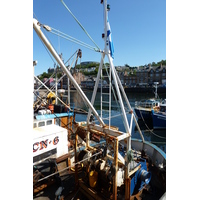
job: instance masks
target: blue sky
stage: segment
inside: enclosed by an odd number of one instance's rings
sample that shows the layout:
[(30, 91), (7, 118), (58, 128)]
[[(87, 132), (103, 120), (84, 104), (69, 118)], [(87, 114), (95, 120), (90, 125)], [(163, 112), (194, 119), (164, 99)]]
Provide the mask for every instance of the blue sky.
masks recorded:
[[(130, 0), (124, 1), (114, 0), (107, 0), (111, 8), (108, 13), (112, 34), (115, 51), (114, 65), (118, 66), (127, 64), (131, 66), (138, 66), (166, 59), (166, 0)], [(59, 0), (43, 0), (41, 1), (33, 0), (33, 9), (34, 15), (40, 22), (61, 31), (82, 41), (93, 46), (93, 44), (82, 30)], [(65, 3), (88, 32), (102, 50), (104, 47), (104, 43), (101, 37), (104, 30), (103, 21), (103, 7), (99, 0), (64, 0)], [(98, 53), (54, 35), (45, 31), (57, 52), (62, 53), (65, 61), (79, 48), (82, 50), (82, 57), (81, 61), (100, 61), (101, 55)], [(33, 60), (37, 60), (38, 64), (35, 68), (35, 74), (38, 75), (44, 72), (47, 72), (48, 67), (53, 67), (54, 63), (45, 49), (34, 30), (33, 31)]]

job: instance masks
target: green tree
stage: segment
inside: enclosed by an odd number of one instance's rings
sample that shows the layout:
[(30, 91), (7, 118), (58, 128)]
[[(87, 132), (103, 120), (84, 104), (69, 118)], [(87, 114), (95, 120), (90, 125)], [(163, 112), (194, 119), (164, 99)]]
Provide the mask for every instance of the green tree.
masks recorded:
[(125, 67), (131, 68), (130, 67), (128, 64), (125, 64)]
[(40, 75), (39, 79), (42, 80), (45, 78), (49, 78), (50, 77), (52, 73), (50, 73), (42, 72), (44, 73)]
[(157, 66), (162, 65), (160, 64), (165, 65), (166, 65), (166, 60), (162, 60), (159, 62), (157, 62)]
[(133, 70), (133, 75), (136, 76), (136, 69)]

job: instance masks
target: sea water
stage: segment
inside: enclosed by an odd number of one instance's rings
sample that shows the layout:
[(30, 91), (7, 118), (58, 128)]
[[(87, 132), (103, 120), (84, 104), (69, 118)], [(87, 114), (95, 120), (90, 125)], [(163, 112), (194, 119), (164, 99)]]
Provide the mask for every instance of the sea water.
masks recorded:
[[(153, 130), (152, 124), (151, 120), (150, 122), (146, 121), (138, 120), (138, 123), (143, 134), (145, 140), (151, 142), (156, 145), (160, 148), (165, 152), (166, 152), (166, 129), (160, 130)], [(115, 100), (115, 96), (111, 94), (111, 121), (110, 121), (112, 126), (117, 126), (119, 129), (119, 131), (127, 132), (125, 130), (121, 111), (118, 100)], [(76, 90), (70, 93), (70, 103), (71, 107), (81, 108), (87, 111), (88, 111), (88, 107), (84, 102)], [(154, 94), (152, 93), (147, 94), (135, 93), (128, 93), (126, 94), (132, 108), (134, 108), (135, 102), (144, 99), (154, 98)], [(101, 102), (101, 93), (99, 92), (98, 91), (95, 100), (94, 106), (100, 116)], [(140, 135), (135, 125), (134, 121), (133, 119), (132, 134), (132, 138), (134, 138), (141, 139)], [(76, 115), (76, 121), (86, 121), (87, 115), (77, 114)], [(89, 100), (91, 100), (92, 95), (92, 91), (85, 91), (85, 93)], [(109, 114), (107, 111), (103, 111), (103, 118), (109, 118)], [(102, 98), (103, 101), (109, 101), (109, 96), (105, 94)], [(128, 107), (126, 104), (124, 98), (123, 100), (126, 113), (127, 112), (129, 111)], [(161, 99), (165, 99), (167, 95), (163, 94), (158, 95)], [(108, 104), (104, 103), (103, 108), (104, 110), (108, 110)], [(127, 114), (127, 118), (129, 122), (130, 124), (131, 115), (127, 113)], [(109, 122), (108, 120), (104, 120), (104, 121), (107, 125)], [(63, 98), (64, 102), (67, 100)]]

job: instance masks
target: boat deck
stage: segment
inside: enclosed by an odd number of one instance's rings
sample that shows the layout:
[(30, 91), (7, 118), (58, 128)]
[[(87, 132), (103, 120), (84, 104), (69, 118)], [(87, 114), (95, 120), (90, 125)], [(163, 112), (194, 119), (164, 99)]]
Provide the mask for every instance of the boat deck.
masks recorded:
[[(61, 197), (60, 199), (71, 200), (71, 199), (76, 200), (87, 200), (87, 198), (81, 193), (79, 189), (75, 189), (75, 173), (70, 170), (69, 170), (64, 173), (63, 172), (61, 177), (62, 185), (64, 187), (64, 191), (63, 189)], [(60, 186), (60, 182), (58, 181), (41, 191), (34, 195), (33, 198), (35, 200), (49, 200), (56, 199), (55, 196), (56, 198), (55, 194), (57, 190)], [(77, 178), (81, 178), (83, 177), (83, 173), (82, 172), (78, 174), (79, 177)]]
[[(63, 172), (61, 177), (62, 185), (64, 188), (60, 197), (61, 200), (78, 200), (99, 199), (106, 199), (105, 196), (101, 196), (101, 192), (97, 193), (97, 191), (92, 189), (89, 185), (85, 184), (83, 181), (84, 175), (83, 171), (78, 172), (79, 185), (80, 186), (76, 187), (75, 180), (75, 174), (72, 170), (67, 170), (64, 174)], [(34, 195), (33, 198), (35, 200), (49, 200), (56, 199), (55, 192), (56, 194), (57, 189), (61, 186), (60, 181), (57, 181), (40, 192)], [(156, 200), (160, 199), (163, 193), (162, 189), (153, 187), (153, 188), (149, 190), (149, 188), (145, 187), (142, 192), (137, 194), (131, 197), (134, 199), (140, 200), (138, 199), (146, 200)], [(155, 183), (153, 183), (158, 185), (159, 181), (157, 177), (157, 170), (156, 168), (152, 169), (152, 170), (154, 178), (153, 177)], [(119, 195), (117, 199), (124, 199), (124, 196)], [(94, 194), (94, 196), (90, 196), (86, 191), (90, 191), (90, 193)]]

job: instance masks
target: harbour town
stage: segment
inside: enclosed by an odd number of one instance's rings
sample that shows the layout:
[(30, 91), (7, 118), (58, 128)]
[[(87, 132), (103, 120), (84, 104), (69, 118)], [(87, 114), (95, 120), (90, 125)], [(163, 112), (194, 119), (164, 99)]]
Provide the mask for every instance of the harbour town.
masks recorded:
[[(158, 87), (159, 93), (166, 93), (166, 60), (163, 60), (157, 63), (153, 62), (143, 66), (133, 67), (128, 66), (130, 65), (120, 66), (116, 66), (116, 70), (123, 86), (126, 92), (132, 91), (139, 92), (152, 92), (152, 87), (154, 82), (158, 82)], [(78, 65), (75, 65), (74, 68), (71, 68), (70, 71), (76, 81), (81, 87), (83, 89), (93, 89), (94, 87), (98, 70), (99, 64), (98, 62), (93, 62), (83, 62)], [(47, 81), (48, 78), (52, 76), (53, 73), (58, 73), (58, 78), (62, 76), (63, 72), (58, 66), (53, 68), (48, 68), (47, 73), (45, 72), (37, 77), (48, 86), (52, 86), (56, 82), (55, 78), (51, 78)], [(67, 89), (68, 85), (68, 79), (66, 75), (58, 84), (58, 88)], [(102, 80), (102, 85), (104, 88), (108, 87), (108, 81), (109, 83), (108, 76)], [(34, 84), (36, 89), (41, 83), (35, 80)], [(80, 48), (77, 54), (77, 57), (81, 57), (82, 53), (80, 54), (81, 51)], [(73, 86), (71, 84), (71, 89)], [(62, 58), (62, 55), (59, 56)], [(108, 67), (108, 62), (107, 65)]]

